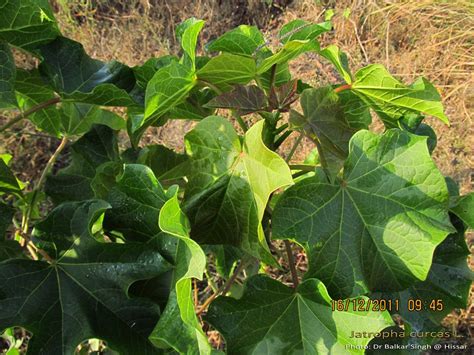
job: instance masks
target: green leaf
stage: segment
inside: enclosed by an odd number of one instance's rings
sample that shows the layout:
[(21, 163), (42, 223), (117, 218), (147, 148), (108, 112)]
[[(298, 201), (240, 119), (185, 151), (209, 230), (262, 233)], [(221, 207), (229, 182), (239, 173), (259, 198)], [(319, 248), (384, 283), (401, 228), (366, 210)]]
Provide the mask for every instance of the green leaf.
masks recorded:
[(146, 89), (145, 104), (145, 112), (143, 122), (139, 122), (137, 126), (132, 128), (132, 132), (136, 131), (148, 121), (149, 123), (152, 118), (159, 118), (168, 111), (185, 100), (191, 90), (196, 85), (195, 74), (191, 70), (181, 64), (173, 62), (169, 65), (158, 70), (148, 84)]
[(438, 118), (443, 122), (448, 123), (448, 119), (444, 114), (440, 96), (435, 87), (423, 77), (419, 79), (409, 86), (404, 85), (394, 78), (390, 74), (382, 65), (374, 64), (360, 69), (355, 75), (355, 80), (352, 85), (352, 91), (362, 98), (368, 105), (374, 109), (388, 127), (393, 127), (397, 126), (396, 121), (402, 116), (412, 112), (424, 113)]
[(209, 83), (216, 87), (223, 92), (232, 89), (232, 85), (239, 84), (245, 85), (254, 78), (256, 74), (256, 67), (255, 60), (251, 58), (227, 53), (223, 53), (211, 59), (204, 67), (197, 71), (197, 78), (205, 83)]
[[(18, 258), (18, 259), (23, 257), (23, 251), (20, 245), (17, 241), (11, 240), (5, 240), (2, 238), (0, 238), (0, 262), (4, 261), (9, 259)], [(3, 207), (1, 206), (4, 204), (0, 204), (0, 212)], [(0, 215), (0, 219), (4, 217)]]
[[(15, 87), (18, 105), (21, 111), (25, 111), (40, 104), (56, 97), (53, 89), (44, 83), (37, 70), (36, 69), (31, 71), (17, 70), (17, 74), (16, 78)], [(38, 128), (57, 137), (60, 137), (61, 113), (55, 106), (49, 106), (28, 116), (28, 119)]]
[(188, 159), (186, 155), (177, 153), (174, 151), (162, 145), (149, 145), (141, 150), (137, 159), (137, 163), (145, 165), (151, 169), (158, 180), (168, 180), (177, 179), (185, 176)]
[(257, 86), (253, 85), (247, 86), (237, 85), (232, 91), (224, 93), (214, 98), (207, 103), (206, 107), (218, 108), (233, 109), (237, 111), (239, 115), (245, 115), (254, 112), (264, 110), (268, 107), (268, 103), (264, 91)]
[(44, 77), (65, 100), (69, 100), (107, 106), (132, 106), (137, 104), (130, 95), (135, 86), (135, 78), (132, 69), (125, 65), (116, 61), (104, 62), (90, 58), (84, 50), (83, 46), (79, 43), (64, 37), (60, 37), (39, 49), (44, 59), (39, 68)]
[(359, 295), (371, 290), (395, 291), (402, 290), (419, 280), (426, 280), (434, 250), (453, 229), (450, 223), (447, 210), (449, 197), (445, 181), (431, 159), (426, 146), (426, 139), (393, 128), (380, 136), (368, 131), (357, 132), (350, 141), (349, 155), (345, 163), (342, 177), (331, 184), (321, 174), (301, 181), (286, 191), (278, 201), (273, 214), (273, 237), (277, 239), (292, 239), (304, 246), (309, 255), (309, 270), (306, 277), (319, 277), (327, 286), (331, 294), (341, 298), (350, 295)]
[(191, 69), (191, 70), (195, 70), (196, 47), (197, 43), (198, 36), (205, 22), (203, 20), (199, 20), (195, 18), (189, 18), (177, 26), (176, 31), (177, 36), (181, 44), (184, 54), (182, 61), (182, 64)]
[(11, 171), (7, 164), (11, 157), (10, 155), (0, 155), (0, 196), (7, 193), (11, 193), (20, 196), (23, 188), (22, 184), (18, 181)]
[[(320, 146), (320, 150), (319, 154), (323, 167), (327, 168), (328, 177), (332, 179), (335, 177), (342, 167), (345, 159), (347, 158), (350, 138), (361, 128), (368, 128), (364, 116), (348, 116), (346, 112), (352, 110), (349, 100), (344, 101), (338, 94), (334, 93), (333, 88), (329, 86), (315, 89), (308, 89), (304, 90), (301, 96), (301, 105), (303, 109), (304, 115), (302, 116), (293, 111), (290, 115), (290, 122), (292, 126), (301, 131)], [(359, 117), (359, 122), (355, 121)]]
[(77, 238), (60, 258), (51, 264), (45, 262), (20, 259), (11, 259), (0, 263), (0, 306), (2, 310), (0, 317), (0, 330), (12, 326), (21, 326), (32, 332), (33, 336), (27, 345), (29, 353), (73, 354), (78, 344), (87, 338), (99, 338), (105, 340), (110, 348), (128, 354), (134, 353), (138, 348), (143, 353), (151, 354), (158, 353), (147, 339), (159, 316), (159, 307), (146, 299), (130, 298), (127, 293), (130, 286), (134, 281), (155, 277), (169, 270), (170, 266), (158, 252), (143, 244), (129, 244), (98, 243), (94, 241)]
[(145, 63), (139, 66), (136, 66), (132, 68), (136, 77), (137, 83), (142, 89), (146, 89), (147, 84), (158, 70), (171, 64), (172, 63), (178, 62), (178, 58), (174, 56), (170, 55), (166, 55), (158, 58), (152, 58), (148, 59)]
[(278, 51), (274, 54), (266, 58), (258, 64), (257, 69), (257, 74), (262, 74), (271, 69), (272, 65), (284, 64), (297, 57), (301, 54), (305, 52), (319, 49), (319, 43), (313, 40), (306, 40), (302, 41), (298, 40), (293, 40), (285, 43), (283, 47)]
[(219, 51), (239, 55), (246, 55), (250, 56), (255, 52), (257, 48), (265, 44), (264, 38), (262, 34), (256, 26), (241, 25), (236, 28), (229, 31), (210, 43), (206, 48), (210, 51)]
[[(470, 253), (465, 240), (465, 228), (460, 220), (452, 216), (453, 223), (456, 227), (457, 232), (449, 235), (435, 250), (432, 266), (426, 280), (415, 284), (402, 292), (375, 294), (373, 298), (391, 300), (393, 305), (397, 301), (400, 308), (396, 311), (415, 332), (430, 331), (436, 331), (442, 329), (441, 322), (454, 308), (464, 308), (468, 306), (469, 294), (474, 276), (467, 263)], [(422, 302), (422, 307), (413, 312), (414, 303), (409, 309), (410, 302), (419, 300)]]
[(12, 53), (8, 44), (0, 41), (0, 108), (12, 106), (17, 106), (17, 101), (15, 95), (14, 89), (14, 85), (16, 76), (16, 69), (14, 59)]
[(32, 50), (43, 44), (52, 40), (60, 34), (52, 11), (47, 0), (2, 0), (0, 3), (0, 40), (3, 40), (15, 46), (28, 50)]
[(309, 279), (299, 285), (296, 291), (269, 277), (258, 275), (247, 280), (244, 295), (238, 300), (228, 297), (219, 297), (211, 305), (206, 320), (225, 337), (228, 354), (291, 354), (295, 353), (308, 354), (325, 354), (364, 353), (363, 347), (368, 344), (371, 338), (360, 338), (352, 337), (353, 326), (357, 324), (357, 331), (374, 334), (393, 324), (390, 315), (386, 312), (375, 312), (333, 311), (331, 305), (332, 301), (323, 283), (315, 279)]
[(121, 175), (117, 177), (116, 184), (110, 190), (107, 200), (112, 205), (112, 210), (107, 212), (104, 224), (107, 229), (121, 232), (126, 239), (134, 240), (147, 241), (159, 233), (158, 222), (159, 213), (168, 198), (163, 188), (157, 180), (151, 169), (143, 165), (137, 164), (125, 164)]
[(292, 183), (291, 173), (284, 160), (265, 146), (261, 138), (264, 121), (260, 121), (249, 130), (241, 143), (238, 136), (230, 123), (222, 117), (212, 116), (202, 121), (190, 132), (185, 137), (187, 152), (191, 160), (191, 166), (186, 194), (185, 212), (190, 219), (192, 227), (191, 236), (200, 243), (217, 244), (229, 244), (242, 247), (247, 253), (257, 257), (268, 257), (268, 249), (261, 224), (266, 205), (271, 193), (280, 188)]
[(150, 336), (150, 340), (157, 346), (167, 348), (171, 346), (175, 350), (181, 353), (192, 354), (210, 354), (212, 350), (196, 316), (193, 300), (191, 279), (196, 278), (201, 280), (206, 266), (206, 257), (200, 246), (189, 237), (189, 222), (179, 206), (177, 195), (168, 200), (161, 209), (159, 217), (159, 227), (166, 233), (179, 239), (174, 255), (175, 267), (172, 283), (174, 289), (171, 293), (166, 307), (156, 327)]
[[(14, 209), (8, 205), (1, 202), (0, 203), (0, 241), (3, 241), (6, 232), (12, 223), (12, 220), (15, 213)], [(0, 260), (2, 260), (1, 256), (0, 255)]]
[(93, 229), (94, 225), (98, 220), (101, 221), (106, 210), (112, 207), (107, 202), (100, 200), (89, 200), (83, 201), (66, 202), (61, 204), (52, 210), (45, 219), (35, 225), (33, 236), (45, 241), (54, 243), (59, 251), (67, 250), (78, 236), (81, 240), (86, 240), (94, 235)]
[(282, 43), (286, 43), (290, 41), (297, 40), (302, 41), (309, 40), (313, 40), (321, 34), (330, 31), (332, 28), (332, 23), (328, 21), (318, 24), (312, 24), (306, 21), (300, 19), (296, 19), (284, 25), (281, 29), (279, 35)]
[(201, 120), (210, 115), (214, 114), (214, 109), (210, 108), (206, 106), (211, 99), (215, 97), (215, 92), (208, 88), (204, 88), (197, 90), (195, 89), (191, 91), (189, 95), (184, 102), (174, 107), (166, 114), (166, 118), (171, 119)]
[(96, 124), (104, 125), (114, 130), (121, 130), (126, 128), (126, 122), (118, 115), (110, 111), (98, 108), (98, 106), (86, 104), (65, 102), (61, 106), (61, 134), (67, 136), (74, 136), (82, 135), (87, 132)]
[(94, 198), (94, 193), (91, 187), (91, 182), (96, 173), (96, 169), (102, 164), (111, 161), (118, 161), (119, 159), (116, 133), (106, 126), (96, 125), (89, 132), (77, 141), (70, 147), (71, 155), (71, 164), (65, 168), (60, 170), (56, 175), (49, 175), (46, 180), (45, 189), (46, 194), (50, 196), (55, 203), (66, 201), (80, 201)]
[(459, 217), (469, 228), (474, 229), (474, 192), (466, 195), (459, 198), (456, 202), (455, 206), (451, 208), (451, 211)]
[(346, 83), (351, 84), (353, 80), (351, 72), (349, 68), (348, 60), (347, 56), (344, 52), (340, 50), (340, 48), (334, 45), (330, 45), (318, 53), (331, 62), (335, 67), (338, 72), (341, 76), (346, 82)]

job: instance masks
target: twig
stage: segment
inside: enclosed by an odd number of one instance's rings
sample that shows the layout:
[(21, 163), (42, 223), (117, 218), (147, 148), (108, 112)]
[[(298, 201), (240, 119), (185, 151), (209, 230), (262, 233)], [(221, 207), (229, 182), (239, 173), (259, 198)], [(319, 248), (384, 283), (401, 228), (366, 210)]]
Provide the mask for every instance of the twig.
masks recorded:
[(232, 285), (235, 281), (245, 266), (246, 264), (242, 261), (241, 261), (234, 271), (233, 275), (229, 278), (225, 284), (220, 287), (218, 291), (214, 293), (208, 298), (206, 300), (198, 311), (197, 314), (198, 316), (202, 314), (207, 308), (214, 299), (220, 294), (225, 295), (230, 289)]
[(8, 122), (4, 125), (0, 127), (0, 133), (4, 131), (20, 121), (30, 115), (40, 110), (53, 105), (61, 101), (60, 97), (56, 97), (41, 103), (21, 113)]
[(286, 246), (286, 251), (288, 258), (288, 262), (290, 269), (292, 277), (293, 284), (295, 289), (298, 287), (299, 283), (297, 271), (295, 265), (294, 258), (290, 242), (288, 240), (284, 240), (285, 248)]

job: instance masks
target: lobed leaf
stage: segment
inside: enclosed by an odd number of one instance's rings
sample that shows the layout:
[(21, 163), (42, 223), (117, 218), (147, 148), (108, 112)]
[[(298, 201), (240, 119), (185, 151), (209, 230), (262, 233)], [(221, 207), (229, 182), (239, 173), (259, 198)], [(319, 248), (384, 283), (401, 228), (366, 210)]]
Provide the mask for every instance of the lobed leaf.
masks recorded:
[(301, 41), (310, 40), (314, 39), (323, 33), (330, 31), (332, 28), (332, 23), (329, 21), (317, 24), (312, 24), (306, 21), (299, 19), (291, 21), (283, 26), (282, 27), (279, 33), (280, 38), (282, 43), (286, 43), (290, 41), (297, 40)]
[(237, 85), (232, 91), (224, 93), (214, 98), (207, 103), (206, 107), (232, 109), (237, 111), (239, 115), (243, 115), (267, 109), (268, 103), (264, 91), (257, 86), (253, 85), (247, 86)]
[(14, 89), (14, 85), (16, 76), (16, 69), (14, 59), (12, 53), (8, 44), (0, 41), (0, 108), (13, 106), (13, 107), (17, 105)]
[(331, 45), (318, 52), (318, 53), (331, 62), (335, 67), (338, 72), (345, 81), (349, 84), (353, 83), (352, 74), (349, 68), (348, 59), (346, 54), (340, 50), (340, 48), (334, 45)]
[(265, 44), (265, 41), (263, 35), (256, 26), (241, 25), (236, 28), (229, 31), (215, 40), (208, 44), (207, 49), (210, 51), (219, 51), (232, 54), (250, 56), (261, 46)]
[(191, 69), (191, 70), (195, 70), (196, 52), (196, 48), (198, 36), (205, 22), (202, 20), (198, 20), (194, 18), (189, 18), (177, 26), (176, 31), (177, 36), (180, 41), (184, 54), (182, 61), (182, 64)]
[(331, 184), (321, 174), (301, 181), (286, 191), (278, 201), (273, 214), (273, 237), (277, 239), (292, 239), (304, 246), (309, 256), (309, 271), (305, 277), (319, 277), (327, 286), (331, 294), (340, 297), (363, 294), (370, 290), (398, 291), (406, 288), (418, 280), (425, 280), (428, 274), (434, 249), (453, 231), (448, 215), (448, 193), (444, 179), (430, 158), (424, 138), (397, 130), (390, 130), (381, 136), (365, 131), (357, 132), (350, 141), (349, 154), (345, 163), (342, 177)]
[(393, 324), (390, 315), (386, 312), (376, 312), (332, 311), (332, 301), (323, 283), (315, 279), (307, 279), (295, 291), (266, 276), (256, 275), (247, 280), (243, 296), (238, 300), (228, 297), (219, 297), (211, 305), (205, 320), (218, 329), (226, 341), (228, 354), (249, 354), (266, 353), (277, 354), (300, 353), (308, 354), (331, 353), (364, 353), (364, 346), (369, 343), (370, 338), (357, 338), (352, 336), (353, 325), (357, 324), (357, 331), (372, 335)]

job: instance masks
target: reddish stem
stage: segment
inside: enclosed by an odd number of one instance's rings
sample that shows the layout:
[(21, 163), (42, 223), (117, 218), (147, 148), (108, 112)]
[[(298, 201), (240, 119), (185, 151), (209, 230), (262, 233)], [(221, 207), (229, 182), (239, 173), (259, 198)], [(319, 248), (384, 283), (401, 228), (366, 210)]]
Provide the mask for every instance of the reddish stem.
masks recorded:
[(342, 85), (334, 89), (334, 92), (337, 93), (338, 93), (345, 90), (349, 90), (353, 87), (352, 86), (351, 84), (344, 84), (346, 85)]

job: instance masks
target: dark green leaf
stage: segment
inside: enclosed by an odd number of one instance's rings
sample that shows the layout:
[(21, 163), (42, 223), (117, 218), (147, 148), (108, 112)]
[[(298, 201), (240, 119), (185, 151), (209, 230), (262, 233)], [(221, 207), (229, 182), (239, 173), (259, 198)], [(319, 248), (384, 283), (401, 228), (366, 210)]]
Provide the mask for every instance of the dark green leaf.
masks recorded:
[[(4, 240), (1, 235), (0, 240), (0, 262), (10, 259), (17, 258), (19, 259), (23, 257), (23, 251), (20, 245), (17, 241), (11, 240)], [(0, 213), (2, 209), (3, 208), (1, 203), (0, 206)], [(1, 214), (0, 216), (0, 220), (2, 218)], [(1, 229), (1, 224), (0, 227)], [(1, 328), (0, 331), (2, 330)]]
[(42, 74), (51, 84), (54, 88), (64, 99), (107, 106), (132, 106), (138, 104), (129, 96), (135, 86), (135, 78), (132, 69), (125, 65), (116, 61), (104, 62), (90, 58), (84, 50), (83, 46), (79, 43), (64, 37), (58, 37), (56, 40), (39, 48), (44, 59), (39, 68)]
[[(18, 105), (21, 110), (25, 111), (40, 104), (56, 97), (54, 90), (44, 83), (37, 70), (28, 71), (22, 70), (18, 70), (15, 85), (15, 89), (17, 96)], [(28, 116), (28, 119), (38, 128), (55, 136), (59, 137), (61, 128), (61, 112), (54, 106), (49, 106)]]
[(60, 259), (51, 264), (45, 262), (19, 259), (11, 259), (0, 263), (0, 330), (12, 326), (21, 326), (32, 332), (33, 336), (28, 345), (28, 351), (34, 354), (73, 354), (78, 344), (87, 338), (99, 338), (105, 340), (109, 347), (126, 354), (135, 353), (138, 348), (143, 355), (157, 353), (147, 338), (159, 318), (159, 309), (155, 304), (144, 299), (130, 298), (127, 293), (129, 287), (134, 281), (155, 277), (169, 270), (170, 266), (158, 252), (146, 245), (129, 243), (126, 245), (88, 241), (78, 238), (70, 246)]
[(384, 122), (389, 127), (393, 127), (397, 126), (396, 121), (401, 117), (411, 112), (422, 113), (436, 117), (448, 124), (448, 119), (444, 114), (440, 96), (435, 87), (423, 77), (419, 79), (409, 86), (404, 85), (391, 76), (390, 74), (382, 65), (374, 64), (361, 69), (355, 74), (355, 80), (352, 85), (352, 90), (371, 106), (379, 115)]
[(60, 34), (56, 24), (52, 10), (51, 10), (47, 0), (0, 0), (0, 40), (3, 40), (15, 46), (28, 50), (32, 50), (43, 44), (52, 40)]
[(16, 76), (16, 71), (14, 59), (12, 53), (8, 44), (0, 41), (0, 108), (4, 107), (17, 106), (17, 101), (15, 95), (14, 89), (14, 85)]
[(210, 51), (219, 51), (233, 54), (250, 56), (255, 52), (257, 48), (265, 43), (263, 35), (256, 26), (241, 25), (238, 27), (229, 31), (209, 44), (206, 48)]
[(261, 136), (264, 122), (260, 121), (247, 132), (242, 144), (231, 124), (222, 117), (212, 116), (202, 121), (185, 137), (187, 152), (191, 159), (191, 166), (186, 194), (185, 211), (191, 221), (193, 238), (201, 243), (216, 244), (229, 244), (242, 247), (246, 252), (257, 257), (268, 257), (268, 249), (261, 224), (266, 204), (271, 193), (280, 188), (292, 183), (291, 173), (284, 160), (265, 146)]
[(278, 201), (273, 214), (273, 236), (278, 239), (293, 239), (305, 247), (309, 257), (309, 270), (306, 277), (318, 277), (326, 284), (331, 294), (341, 297), (364, 294), (369, 290), (398, 291), (406, 288), (416, 281), (425, 279), (430, 268), (433, 251), (453, 229), (450, 223), (447, 210), (449, 198), (445, 180), (431, 159), (424, 138), (393, 129), (380, 136), (367, 131), (360, 131), (350, 140), (349, 155), (345, 162), (343, 176), (330, 184), (321, 174), (301, 181), (286, 191)]
[(232, 91), (224, 93), (216, 97), (207, 103), (206, 107), (219, 108), (234, 109), (241, 115), (243, 115), (262, 110), (264, 110), (268, 107), (268, 103), (264, 91), (257, 86), (253, 85), (247, 86), (237, 85)]
[(226, 53), (224, 53), (211, 59), (204, 67), (197, 71), (197, 78), (205, 83), (209, 83), (216, 87), (223, 92), (232, 89), (232, 85), (239, 84), (245, 85), (254, 78), (256, 74), (256, 67), (255, 60), (252, 58)]
[(111, 188), (107, 200), (112, 206), (112, 210), (108, 211), (106, 215), (105, 224), (106, 228), (121, 232), (125, 238), (146, 241), (158, 234), (160, 230), (158, 226), (158, 219), (160, 211), (164, 204), (168, 199), (167, 195), (150, 168), (144, 165), (136, 164), (126, 164), (123, 169), (123, 173), (117, 178), (116, 185)]
[(66, 202), (61, 204), (51, 211), (45, 219), (35, 225), (33, 235), (41, 240), (54, 243), (59, 251), (67, 250), (78, 236), (82, 241), (92, 237), (95, 231), (93, 231), (94, 224), (99, 220), (100, 226), (104, 212), (111, 207), (107, 202), (100, 200), (88, 200), (84, 201)]
[(11, 155), (2, 154), (0, 157), (0, 196), (6, 193), (10, 193), (20, 195), (23, 187), (22, 185), (16, 178), (11, 171), (7, 164), (11, 158)]
[[(12, 207), (1, 202), (0, 203), (0, 241), (3, 241), (5, 234), (7, 230), (12, 224), (12, 219), (14, 215), (15, 211)], [(2, 260), (1, 258), (0, 256), (0, 260)]]
[(292, 103), (297, 100), (298, 96), (297, 87), (299, 81), (293, 80), (287, 82), (280, 86), (274, 86), (270, 93), (269, 100), (271, 108), (280, 110), (281, 112), (287, 111)]
[(214, 114), (214, 109), (208, 108), (207, 109), (206, 104), (216, 95), (213, 91), (208, 88), (203, 88), (203, 89), (191, 91), (189, 95), (184, 102), (172, 108), (165, 116), (169, 119), (180, 119), (197, 120), (201, 120), (210, 115)]
[(80, 201), (94, 198), (94, 193), (91, 187), (91, 181), (94, 177), (96, 173), (96, 169), (102, 164), (111, 161), (119, 161), (116, 133), (106, 126), (96, 125), (90, 131), (71, 146), (71, 164), (54, 175), (49, 175), (46, 181), (45, 192), (57, 203), (65, 201)]
[(375, 334), (393, 323), (388, 312), (376, 312), (332, 311), (332, 301), (323, 283), (315, 279), (309, 279), (299, 285), (296, 291), (266, 276), (258, 275), (247, 280), (244, 295), (238, 300), (228, 297), (219, 297), (211, 305), (206, 320), (220, 331), (226, 341), (228, 354), (291, 354), (295, 353), (308, 354), (338, 354), (349, 353), (348, 347), (352, 346), (350, 353), (363, 353), (363, 348), (373, 336), (358, 338), (352, 336), (353, 329), (350, 325), (357, 326), (357, 331)]
[(158, 145), (149, 145), (141, 150), (137, 159), (137, 163), (145, 165), (151, 169), (158, 180), (168, 180), (181, 178), (186, 175), (186, 163), (188, 159), (186, 155), (177, 153), (174, 151), (164, 146)]
[(118, 115), (110, 111), (102, 109), (95, 105), (76, 103), (64, 102), (61, 106), (61, 133), (66, 136), (81, 135), (89, 131), (93, 125), (98, 124), (107, 126), (114, 130), (126, 129), (126, 122)]
[(455, 206), (451, 207), (451, 211), (459, 217), (469, 228), (474, 229), (474, 192), (466, 195), (459, 198), (456, 202)]
[(296, 19), (284, 25), (281, 29), (279, 35), (282, 43), (286, 43), (290, 41), (297, 40), (303, 41), (306, 40), (313, 40), (321, 34), (330, 31), (332, 28), (332, 23), (329, 21), (317, 24), (312, 24), (306, 21), (300, 19)]

